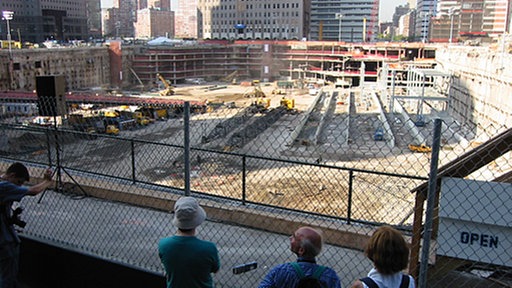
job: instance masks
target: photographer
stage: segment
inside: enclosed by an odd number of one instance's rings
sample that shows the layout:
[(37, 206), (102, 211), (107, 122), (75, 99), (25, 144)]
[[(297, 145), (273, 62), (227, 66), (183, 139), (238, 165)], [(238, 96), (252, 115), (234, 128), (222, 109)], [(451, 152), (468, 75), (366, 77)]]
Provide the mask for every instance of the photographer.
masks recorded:
[(22, 163), (14, 163), (8, 167), (5, 174), (1, 176), (0, 187), (0, 288), (7, 288), (18, 287), (17, 279), (18, 269), (20, 240), (13, 226), (18, 225), (24, 226), (24, 222), (20, 220), (19, 215), (22, 212), (21, 207), (12, 212), (12, 203), (15, 201), (19, 202), (25, 195), (36, 195), (42, 192), (52, 184), (52, 176), (53, 174), (51, 169), (46, 170), (44, 176), (44, 181), (30, 187), (21, 186), (30, 179), (28, 170)]

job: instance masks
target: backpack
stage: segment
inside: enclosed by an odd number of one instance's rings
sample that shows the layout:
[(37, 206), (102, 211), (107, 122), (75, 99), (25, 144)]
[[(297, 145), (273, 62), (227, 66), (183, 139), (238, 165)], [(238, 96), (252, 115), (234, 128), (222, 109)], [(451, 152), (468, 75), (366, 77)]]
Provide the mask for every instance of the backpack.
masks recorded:
[[(364, 277), (366, 278), (358, 279), (365, 284), (370, 288), (379, 288), (379, 286), (369, 277)], [(402, 279), (399, 288), (407, 288), (409, 287), (410, 277), (407, 275), (403, 274), (402, 277)]]
[(300, 279), (295, 288), (322, 288), (326, 287), (324, 283), (320, 280), (320, 278), (326, 268), (325, 266), (318, 265), (313, 272), (313, 274), (311, 275), (306, 276), (303, 271), (299, 264), (297, 262), (294, 262), (290, 263), (295, 270), (298, 275), (299, 275)]

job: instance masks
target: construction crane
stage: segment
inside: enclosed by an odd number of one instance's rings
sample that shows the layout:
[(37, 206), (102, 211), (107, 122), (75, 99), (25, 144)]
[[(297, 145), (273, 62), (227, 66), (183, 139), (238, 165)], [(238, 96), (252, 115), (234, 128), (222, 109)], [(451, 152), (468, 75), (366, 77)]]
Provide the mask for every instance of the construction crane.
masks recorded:
[(130, 70), (136, 78), (140, 85), (139, 88), (140, 86), (141, 91), (143, 91), (145, 87), (145, 86), (135, 71), (130, 67), (129, 70), (130, 68)]
[(158, 73), (157, 76), (160, 80), (164, 84), (165, 88), (166, 89), (162, 90), (159, 92), (160, 96), (170, 96), (175, 94), (174, 89), (169, 83), (162, 75)]

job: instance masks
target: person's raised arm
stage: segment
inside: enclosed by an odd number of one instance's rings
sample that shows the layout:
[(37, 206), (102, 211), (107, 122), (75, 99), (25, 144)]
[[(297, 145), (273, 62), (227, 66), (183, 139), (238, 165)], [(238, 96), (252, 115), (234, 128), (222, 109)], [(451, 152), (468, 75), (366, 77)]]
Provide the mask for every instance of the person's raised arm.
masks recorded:
[(45, 172), (43, 177), (43, 181), (28, 188), (28, 195), (36, 195), (42, 192), (53, 184), (52, 178), (53, 174), (52, 168), (48, 168)]

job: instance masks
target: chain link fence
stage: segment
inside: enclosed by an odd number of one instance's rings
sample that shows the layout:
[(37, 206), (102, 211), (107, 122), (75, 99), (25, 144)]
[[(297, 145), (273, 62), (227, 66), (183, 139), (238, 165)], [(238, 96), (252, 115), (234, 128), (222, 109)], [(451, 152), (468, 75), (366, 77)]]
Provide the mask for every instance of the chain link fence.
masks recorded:
[[(510, 232), (510, 187), (511, 151), (510, 127), (479, 127), (450, 117), (446, 105), (426, 99), (424, 107), (418, 109), (418, 99), (396, 99), (386, 90), (363, 88), (341, 89), (325, 86), (312, 96), (302, 89), (288, 88), (286, 95), (271, 93), (266, 86), (260, 87), (269, 97), (256, 97), (250, 86), (236, 97), (228, 94), (229, 86), (194, 86), (196, 90), (218, 87), (222, 96), (192, 103), (189, 116), (182, 102), (172, 96), (155, 98), (133, 97), (102, 97), (69, 95), (65, 104), (37, 96), (4, 100), (1, 113), (2, 169), (14, 161), (26, 162), (33, 176), (37, 178), (48, 165), (55, 169), (55, 188), (21, 202), (25, 209), (23, 217), (29, 223), (22, 234), (149, 270), (163, 273), (156, 247), (158, 240), (175, 233), (170, 221), (174, 201), (187, 193), (197, 197), (208, 213), (210, 219), (199, 228), (199, 237), (215, 242), (219, 248), (222, 269), (215, 277), (216, 287), (256, 287), (270, 268), (280, 263), (295, 260), (289, 249), (288, 236), (301, 225), (320, 227), (324, 231), (327, 244), (318, 261), (337, 270), (344, 288), (371, 269), (371, 263), (360, 251), (376, 226), (387, 224), (399, 228), (411, 242), (411, 271), (417, 278), (421, 268), (420, 245), (427, 208), (435, 211), (429, 252), (427, 282), (429, 287), (473, 287), (475, 278), (487, 282), (487, 286), (510, 286)], [(426, 206), (426, 186), (433, 152), (439, 153), (439, 183), (434, 204)], [(232, 274), (231, 267), (253, 261), (258, 262), (258, 269), (237, 275)], [(440, 151), (434, 151), (434, 118), (442, 118)], [(467, 178), (470, 183), (448, 184), (444, 182), (447, 177)], [(486, 145), (494, 147), (485, 158), (473, 151)], [(457, 219), (464, 222), (455, 238), (449, 238)], [(442, 173), (463, 160), (465, 164), (454, 173)], [(498, 177), (505, 177), (497, 187), (488, 184)], [(495, 251), (484, 258), (477, 257), (486, 250)], [(474, 194), (480, 188), (494, 193)], [(487, 210), (476, 210), (476, 204), (485, 206)], [(468, 165), (477, 169), (460, 170)], [(444, 193), (456, 188), (459, 193)]]

